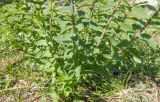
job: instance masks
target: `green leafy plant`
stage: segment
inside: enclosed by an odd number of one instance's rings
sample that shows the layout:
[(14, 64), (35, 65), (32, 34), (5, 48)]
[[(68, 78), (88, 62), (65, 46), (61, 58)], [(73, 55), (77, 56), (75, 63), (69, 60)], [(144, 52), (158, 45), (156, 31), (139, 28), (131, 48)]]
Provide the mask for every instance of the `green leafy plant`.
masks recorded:
[(147, 30), (150, 25), (157, 25), (153, 21), (160, 21), (158, 15), (160, 10), (150, 5), (149, 7), (154, 11), (154, 15), (150, 15), (145, 12), (146, 5), (141, 5), (135, 4), (129, 1), (123, 0), (65, 0), (62, 2), (54, 2), (51, 0), (46, 1), (38, 0), (22, 0), (19, 2), (7, 2), (3, 4), (0, 4), (1, 8), (0, 11), (1, 15), (2, 13), (0, 22), (2, 22), (0, 30), (2, 38), (1, 41), (4, 42), (8, 42), (11, 47), (22, 51), (25, 53), (25, 57), (32, 62), (34, 62), (35, 70), (39, 72), (44, 72), (47, 78), (46, 84), (49, 89), (49, 94), (53, 99), (58, 100), (57, 97), (64, 97), (66, 98), (73, 95), (77, 88), (77, 86), (86, 81), (89, 76), (93, 77), (94, 74), (99, 75), (103, 75), (107, 77), (111, 77), (113, 75), (121, 74), (127, 72), (120, 83), (127, 84), (130, 78), (131, 74), (139, 70), (138, 68), (142, 67), (146, 64), (147, 55), (142, 55), (146, 52), (141, 50), (140, 48), (149, 49), (151, 53), (159, 49), (155, 42), (152, 38), (150, 34), (147, 34)]

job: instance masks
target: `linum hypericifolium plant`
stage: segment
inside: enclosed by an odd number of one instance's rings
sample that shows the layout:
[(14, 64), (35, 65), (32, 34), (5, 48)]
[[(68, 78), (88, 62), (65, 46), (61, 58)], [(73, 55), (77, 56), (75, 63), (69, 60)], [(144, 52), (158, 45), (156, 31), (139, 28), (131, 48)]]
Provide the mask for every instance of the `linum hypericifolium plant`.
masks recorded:
[[(51, 0), (45, 1), (33, 0), (22, 0), (19, 2), (14, 2), (1, 4), (0, 12), (2, 17), (1, 22), (2, 22), (0, 30), (4, 27), (7, 29), (5, 33), (1, 30), (2, 36), (7, 38), (11, 44), (11, 46), (23, 50), (28, 58), (32, 59), (32, 62), (34, 62), (37, 70), (45, 72), (47, 77), (49, 78), (49, 85), (51, 92), (55, 91), (61, 95), (68, 96), (73, 92), (76, 85), (86, 78), (86, 75), (94, 73), (99, 74), (105, 71), (108, 75), (113, 74), (115, 70), (118, 71), (132, 71), (138, 66), (143, 65), (143, 60), (141, 57), (141, 52), (139, 48), (142, 42), (145, 42), (146, 47), (150, 47), (150, 49), (157, 49), (151, 36), (145, 32), (147, 28), (157, 16), (159, 9), (147, 4), (148, 5), (135, 4), (134, 0), (133, 2), (125, 0), (66, 0), (54, 2)], [(151, 15), (147, 14), (144, 9), (149, 9), (155, 12)], [(54, 97), (53, 92), (52, 95)]]

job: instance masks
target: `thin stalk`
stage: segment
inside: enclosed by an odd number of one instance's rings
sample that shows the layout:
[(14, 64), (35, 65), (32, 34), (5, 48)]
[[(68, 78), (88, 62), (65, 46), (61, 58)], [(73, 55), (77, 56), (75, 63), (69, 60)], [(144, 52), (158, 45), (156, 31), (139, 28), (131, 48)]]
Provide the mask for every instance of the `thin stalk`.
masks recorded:
[(160, 7), (159, 10), (152, 15), (153, 16), (149, 18), (144, 25), (144, 27), (137, 32), (136, 31), (135, 38), (137, 38), (140, 34), (141, 36), (141, 32), (142, 34), (144, 30), (149, 26), (152, 21), (153, 17), (158, 14), (159, 14), (160, 10)]
[(107, 23), (103, 30), (103, 31), (98, 42), (97, 43), (97, 47), (98, 47), (104, 36), (107, 30), (107, 29), (109, 26), (114, 17), (115, 14), (121, 2), (121, 0), (119, 0), (115, 7), (113, 9), (111, 13), (112, 15), (107, 21)]
[(74, 16), (75, 11), (74, 4), (74, 0), (69, 0), (71, 13), (71, 17), (70, 18), (72, 26), (71, 33), (74, 34), (76, 33), (75, 20), (75, 14)]
[[(136, 0), (134, 0), (131, 2), (132, 3), (128, 5), (131, 7), (135, 4)], [(125, 19), (128, 17), (129, 11), (125, 14), (124, 20)], [(124, 0), (126, 3), (128, 2)]]

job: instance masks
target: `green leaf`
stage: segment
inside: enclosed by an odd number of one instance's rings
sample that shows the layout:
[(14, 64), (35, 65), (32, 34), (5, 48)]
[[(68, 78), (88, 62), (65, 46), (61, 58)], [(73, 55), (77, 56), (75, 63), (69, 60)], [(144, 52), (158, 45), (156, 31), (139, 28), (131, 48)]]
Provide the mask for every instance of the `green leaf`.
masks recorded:
[(106, 4), (102, 6), (98, 9), (101, 11), (104, 11), (109, 10), (113, 8), (113, 5), (109, 4)]
[(93, 53), (93, 54), (97, 54), (101, 52), (100, 51), (98, 48), (94, 48)]
[(77, 31), (81, 31), (85, 28), (84, 27), (83, 23), (80, 23), (75, 27), (79, 30)]
[(81, 72), (81, 66), (78, 66), (75, 70), (75, 75), (79, 81), (80, 78), (81, 73), (80, 75)]
[(103, 28), (95, 23), (91, 22), (90, 24), (90, 28), (93, 30), (102, 32), (103, 30)]
[(148, 42), (150, 47), (154, 49), (158, 48), (157, 47), (157, 43), (156, 43), (155, 39), (151, 38), (151, 40), (150, 38)]
[(132, 13), (135, 17), (141, 19), (139, 18), (145, 19), (149, 18), (149, 14), (148, 16), (146, 12), (145, 14), (144, 8), (143, 8), (139, 6), (134, 6), (132, 9)]
[(133, 56), (133, 60), (137, 63), (142, 63), (141, 59), (135, 56)]
[(62, 7), (58, 7), (58, 9), (56, 10), (58, 10), (60, 14), (64, 15), (68, 15), (66, 14), (71, 15), (70, 6), (60, 6)]
[(139, 39), (143, 40), (144, 41), (149, 44), (150, 47), (154, 49), (156, 49), (157, 45), (155, 40), (148, 34), (144, 33), (145, 34), (141, 34), (139, 37)]
[(71, 29), (72, 27), (73, 26), (68, 26), (63, 29), (61, 28), (62, 29), (60, 33), (61, 34), (62, 34)]
[(128, 47), (130, 44), (130, 42), (126, 39), (122, 40), (118, 45), (120, 47)]
[(103, 53), (103, 57), (107, 59), (112, 59), (113, 56), (112, 55), (104, 54)]
[(45, 51), (44, 52), (42, 56), (43, 57), (52, 57), (52, 55), (49, 50), (47, 50)]
[(115, 49), (112, 45), (111, 48), (111, 53), (112, 59), (113, 57), (116, 53), (117, 49), (116, 51), (116, 47)]
[(74, 53), (69, 52), (71, 53), (67, 54), (65, 52), (64, 59), (71, 59), (73, 57)]
[(40, 59), (39, 61), (45, 65), (48, 63), (51, 63), (47, 60), (49, 59)]
[(124, 31), (125, 32), (133, 32), (134, 31), (132, 27), (133, 26), (129, 26), (131, 25), (125, 23), (121, 23), (120, 25), (120, 29)]
[(36, 45), (41, 46), (48, 46), (47, 42), (45, 41), (47, 40), (39, 40), (36, 44)]
[(112, 45), (113, 46), (117, 46), (119, 43), (119, 41), (112, 37), (108, 37), (109, 40)]
[(70, 21), (66, 21), (59, 19), (57, 19), (58, 22), (62, 30), (66, 28), (66, 26), (69, 22)]
[(48, 62), (43, 66), (45, 67), (43, 67), (46, 72), (48, 72), (49, 68), (50, 68), (51, 64), (52, 63)]
[(152, 11), (155, 11), (156, 13), (157, 10), (154, 6), (146, 4), (145, 6), (144, 4), (145, 7)]
[(80, 8), (88, 7), (92, 6), (93, 2), (93, 0), (84, 0), (80, 2), (79, 1), (78, 6)]

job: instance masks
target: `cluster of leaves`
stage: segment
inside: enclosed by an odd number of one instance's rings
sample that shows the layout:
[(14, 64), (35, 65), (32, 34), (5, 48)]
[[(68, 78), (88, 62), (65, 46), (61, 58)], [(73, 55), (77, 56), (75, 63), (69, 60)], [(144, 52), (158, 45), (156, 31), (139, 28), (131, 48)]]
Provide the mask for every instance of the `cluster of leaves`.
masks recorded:
[[(66, 0), (54, 2), (51, 0), (22, 0), (19, 2), (9, 0), (0, 5), (1, 7), (0, 11), (1, 17), (0, 22), (1, 42), (9, 43), (12, 48), (15, 48), (24, 52), (26, 57), (31, 60), (31, 62), (35, 64), (35, 71), (42, 71), (46, 73), (47, 80), (44, 81), (49, 88), (51, 97), (55, 98), (56, 93), (65, 97), (67, 97), (74, 92), (77, 86), (89, 77), (95, 75), (103, 75), (106, 77), (123, 73), (127, 73), (124, 78), (123, 84), (127, 83), (129, 79), (129, 75), (135, 71), (139, 71), (141, 67), (154, 63), (147, 56), (159, 48), (151, 36), (145, 32), (149, 25), (152, 24), (157, 28), (159, 24), (155, 23), (160, 21), (158, 14), (159, 9), (147, 4), (135, 4), (130, 1), (124, 0)], [(145, 9), (152, 10), (153, 14), (146, 14)], [(148, 51), (146, 54), (146, 48)], [(39, 81), (43, 81), (40, 78)]]

